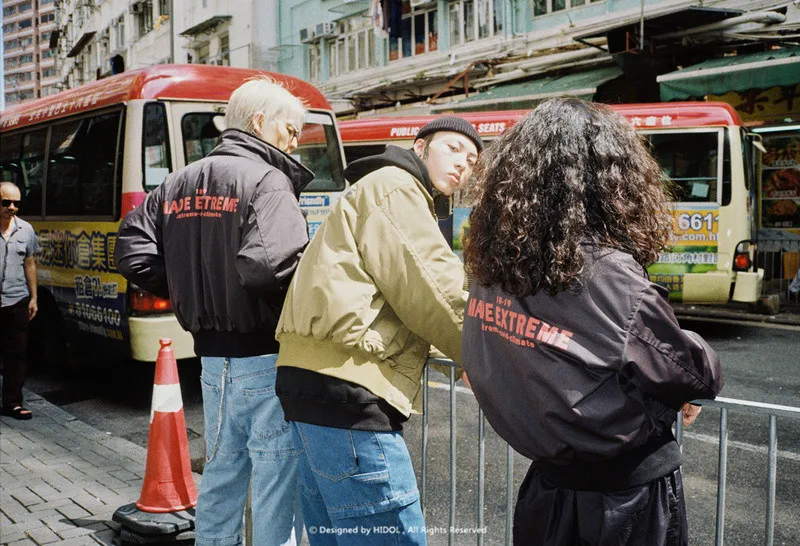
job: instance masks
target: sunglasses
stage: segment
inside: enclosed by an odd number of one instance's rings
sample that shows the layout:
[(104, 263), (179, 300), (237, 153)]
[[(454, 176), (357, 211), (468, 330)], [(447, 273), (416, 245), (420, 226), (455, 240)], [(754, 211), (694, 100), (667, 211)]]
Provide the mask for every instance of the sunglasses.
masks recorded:
[(288, 134), (289, 132), (290, 140), (296, 138), (299, 140), (300, 134), (300, 130), (298, 129), (293, 125), (287, 122), (286, 127)]
[(1, 203), (2, 207), (7, 208), (11, 206), (12, 204), (16, 207), (19, 208), (20, 204), (21, 204), (21, 200), (2, 199)]

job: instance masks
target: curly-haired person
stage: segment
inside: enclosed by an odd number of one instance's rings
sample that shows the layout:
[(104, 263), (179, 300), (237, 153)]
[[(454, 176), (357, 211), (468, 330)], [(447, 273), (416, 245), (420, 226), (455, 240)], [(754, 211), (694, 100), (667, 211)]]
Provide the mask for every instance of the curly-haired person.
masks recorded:
[(693, 422), (700, 408), (687, 402), (716, 396), (723, 386), (719, 357), (697, 334), (681, 329), (667, 300), (667, 290), (649, 281), (645, 266), (655, 261), (670, 239), (672, 224), (660, 169), (630, 125), (613, 111), (574, 99), (552, 99), (542, 104), (490, 146), (478, 163), (478, 185), (464, 255), (467, 270), (474, 278), (466, 310), (463, 334), (463, 365), (478, 401), (493, 427), (513, 448), (534, 461), (520, 488), (514, 519), (514, 543), (519, 545), (568, 544), (682, 545), (689, 541), (680, 467), (682, 455), (671, 430), (680, 409), (685, 426)]

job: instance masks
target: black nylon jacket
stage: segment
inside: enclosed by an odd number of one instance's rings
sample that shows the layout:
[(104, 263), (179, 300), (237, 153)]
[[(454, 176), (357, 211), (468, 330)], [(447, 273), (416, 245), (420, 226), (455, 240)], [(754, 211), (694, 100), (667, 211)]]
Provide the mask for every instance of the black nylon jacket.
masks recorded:
[(613, 490), (648, 482), (677, 468), (681, 459), (670, 429), (681, 406), (692, 399), (714, 398), (723, 386), (720, 361), (713, 349), (697, 334), (681, 329), (669, 304), (666, 290), (648, 280), (646, 271), (628, 253), (586, 244), (581, 246), (586, 261), (582, 289), (550, 296), (545, 291), (520, 299), (503, 292), (499, 286), (472, 285), (463, 329), (463, 365), (478, 401), (492, 426), (518, 452), (538, 462), (543, 474), (572, 489)]
[(278, 352), (274, 334), (286, 290), (308, 240), (307, 224), (297, 202), (301, 191), (315, 176), (290, 156), (254, 136), (233, 128), (222, 132), (219, 143), (209, 155), (172, 174), (162, 185), (149, 194), (142, 205), (127, 215), (120, 226), (115, 252), (118, 270), (131, 282), (158, 296), (170, 298), (179, 324), (194, 335), (196, 355), (241, 357)]

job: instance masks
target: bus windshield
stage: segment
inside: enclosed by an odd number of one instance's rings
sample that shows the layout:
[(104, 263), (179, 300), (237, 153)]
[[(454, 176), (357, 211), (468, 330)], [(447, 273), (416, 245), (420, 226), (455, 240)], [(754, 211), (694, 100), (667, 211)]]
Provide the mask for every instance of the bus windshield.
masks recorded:
[(668, 132), (662, 131), (646, 134), (651, 146), (651, 152), (662, 168), (665, 176), (674, 183), (673, 189), (676, 202), (719, 202), (720, 177), (719, 152), (721, 142), (719, 129), (710, 131), (692, 131)]
[[(305, 188), (305, 192), (340, 191), (346, 189), (338, 138), (333, 115), (326, 113), (313, 111), (307, 113), (304, 125), (300, 135), (299, 146), (292, 154), (295, 159), (316, 174), (315, 179)], [(212, 119), (220, 114), (211, 112), (195, 112), (184, 115), (181, 121), (184, 151), (187, 164), (206, 156), (214, 147), (220, 134)]]

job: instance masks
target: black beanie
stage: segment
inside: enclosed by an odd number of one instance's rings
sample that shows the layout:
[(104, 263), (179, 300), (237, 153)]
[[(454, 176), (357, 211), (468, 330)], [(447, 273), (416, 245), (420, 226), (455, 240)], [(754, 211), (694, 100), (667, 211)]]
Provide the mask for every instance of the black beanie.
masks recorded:
[(431, 134), (442, 131), (449, 131), (459, 133), (467, 137), (474, 142), (479, 153), (483, 148), (482, 139), (471, 123), (462, 118), (454, 116), (442, 116), (423, 126), (416, 135), (415, 140), (422, 139)]

